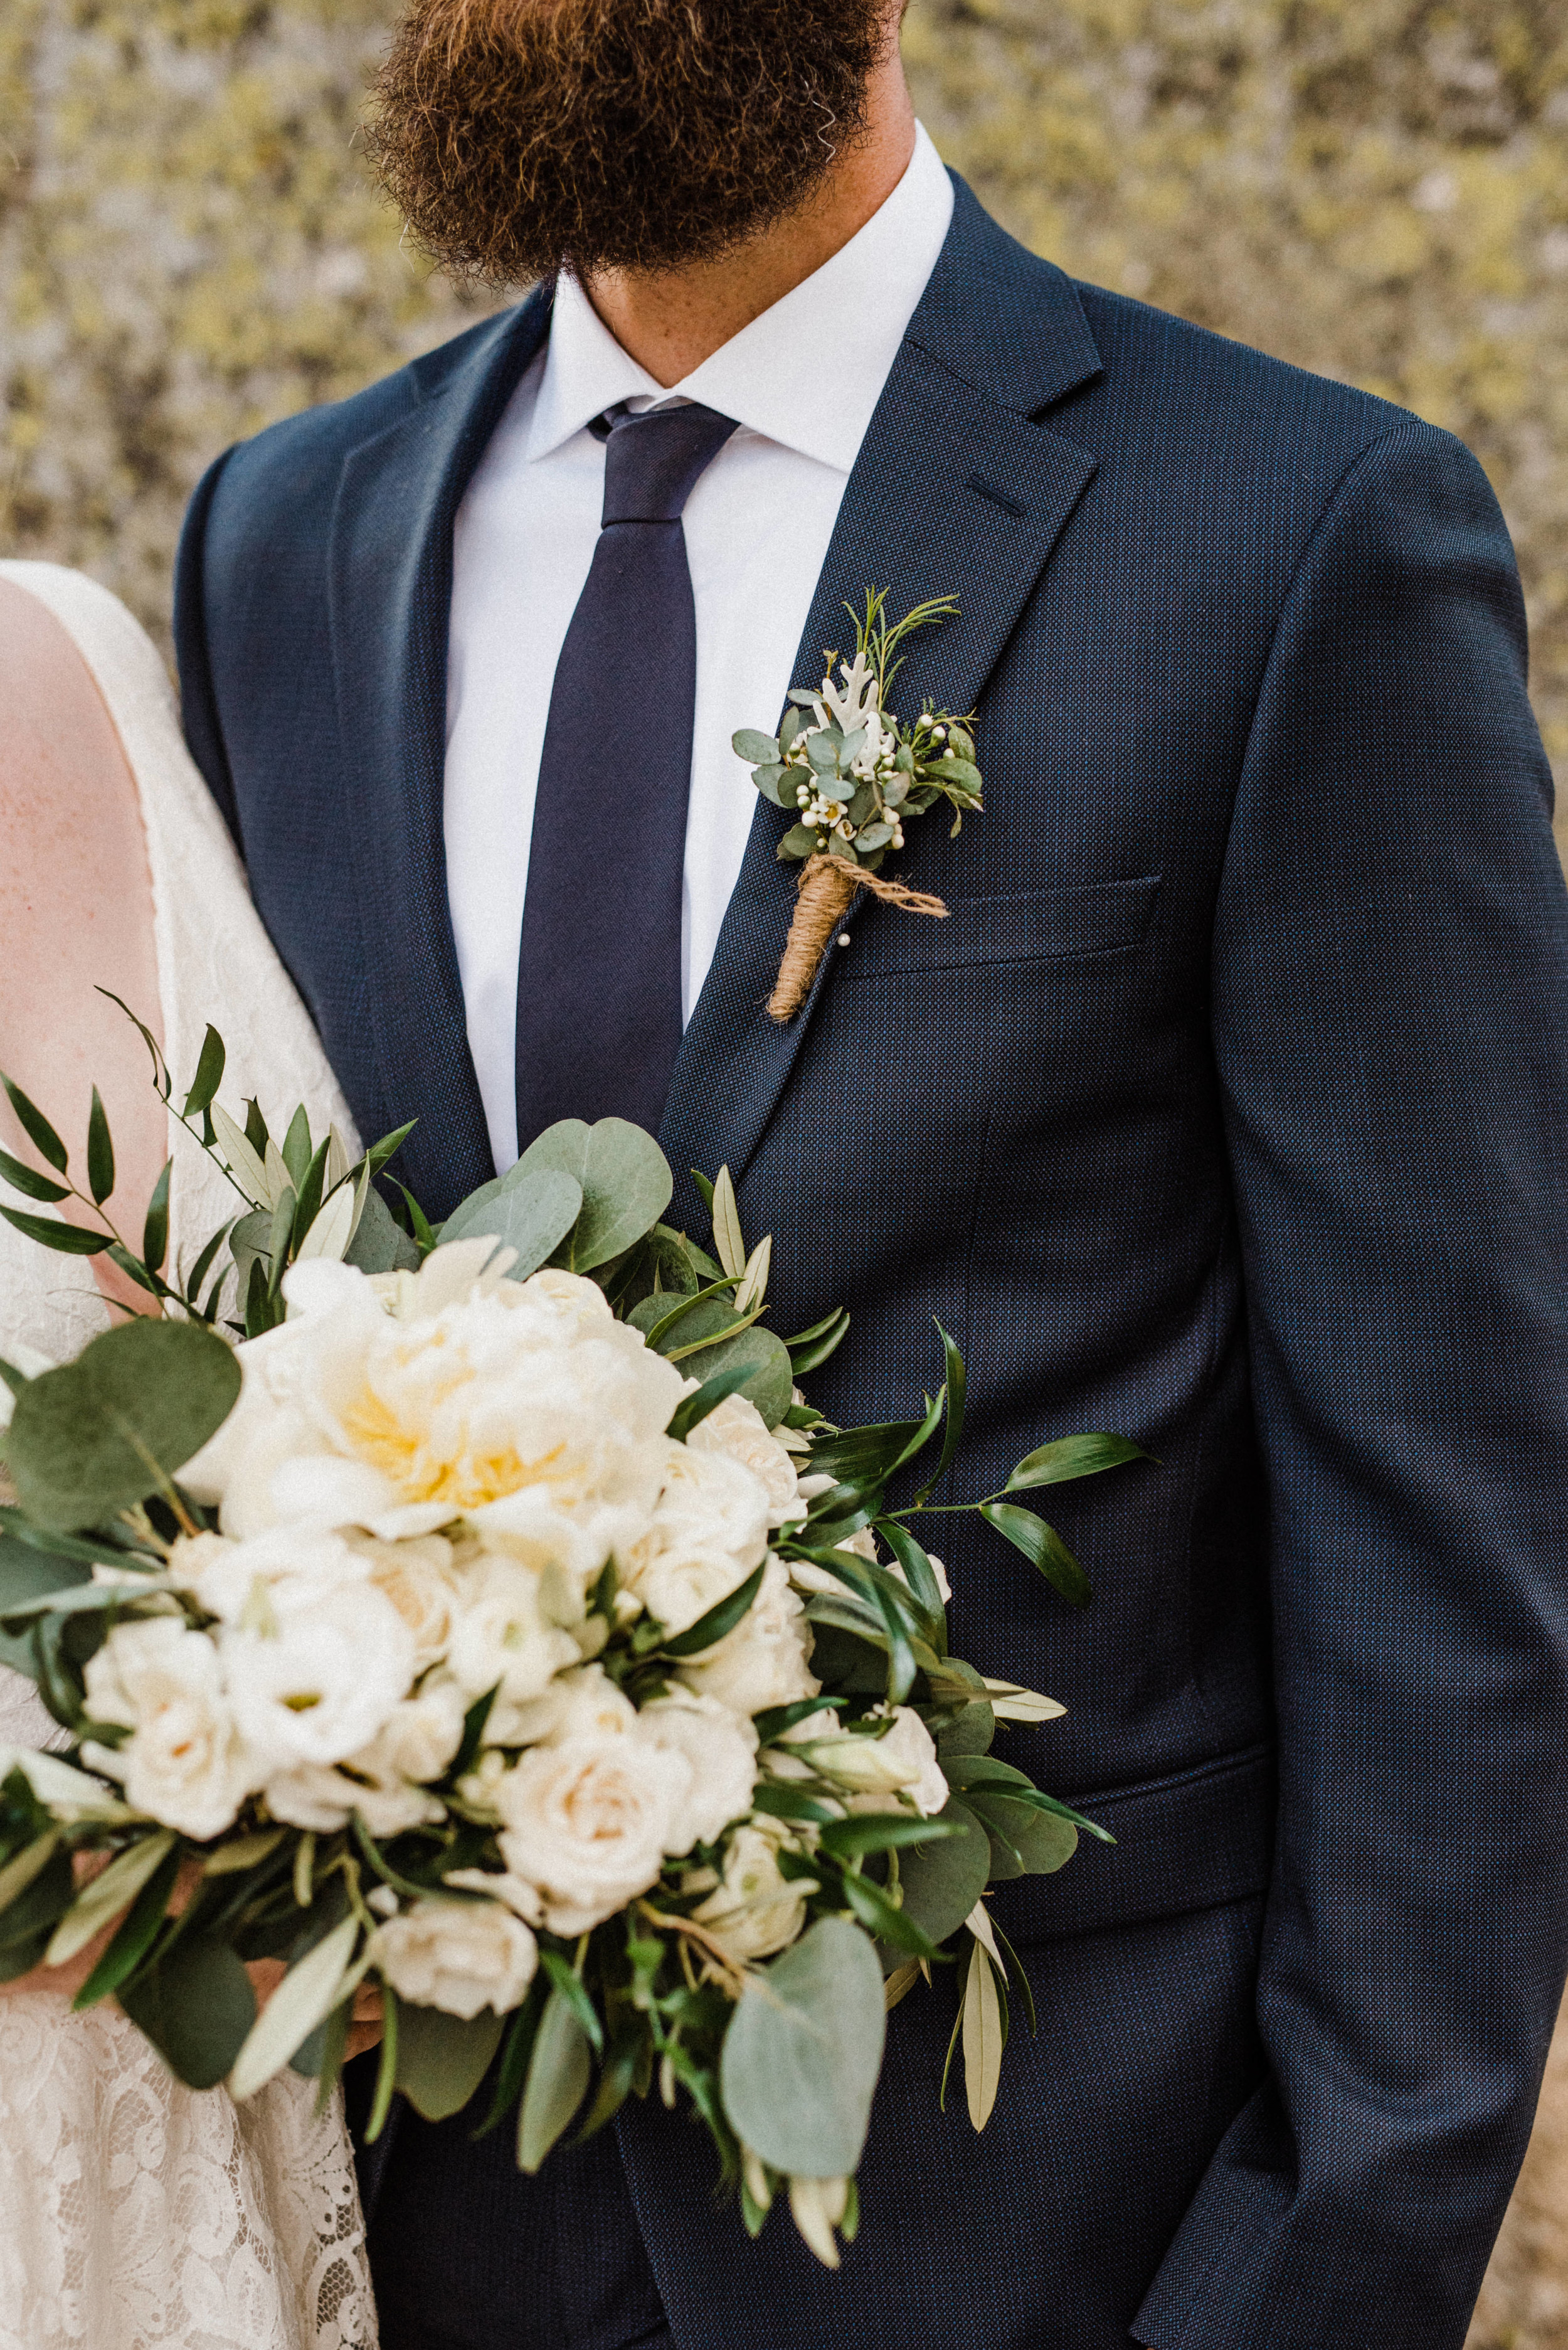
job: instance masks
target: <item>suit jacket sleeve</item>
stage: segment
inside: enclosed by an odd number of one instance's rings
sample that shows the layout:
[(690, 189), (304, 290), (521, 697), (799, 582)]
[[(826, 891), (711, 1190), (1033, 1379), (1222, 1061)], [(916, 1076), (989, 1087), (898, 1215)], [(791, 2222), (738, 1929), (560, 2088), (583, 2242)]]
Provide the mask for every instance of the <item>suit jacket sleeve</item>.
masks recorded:
[(1550, 827), (1551, 785), (1526, 696), (1523, 612), (1508, 535), (1480, 467), (1449, 437), (1409, 420), (1364, 451), (1324, 513), (1284, 607), (1250, 740), (1215, 915), (1212, 1018), (1245, 1270), (1256, 1418), (1268, 1488), (1281, 1795), (1257, 2005), (1270, 2074), (1223, 2140), (1133, 2329), (1162, 2350), (1457, 2350), (1526, 2143), (1568, 1949), (1568, 1371), (1564, 1302), (1568, 910)]

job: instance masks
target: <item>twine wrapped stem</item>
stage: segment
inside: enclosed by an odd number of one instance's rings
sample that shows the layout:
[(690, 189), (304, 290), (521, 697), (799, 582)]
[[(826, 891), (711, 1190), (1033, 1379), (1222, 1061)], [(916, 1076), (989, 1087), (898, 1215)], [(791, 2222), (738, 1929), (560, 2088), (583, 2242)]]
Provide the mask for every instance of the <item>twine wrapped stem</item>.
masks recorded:
[(831, 855), (815, 854), (805, 863), (797, 899), (776, 982), (767, 1005), (769, 1015), (781, 1025), (793, 1018), (804, 1003), (819, 964), (836, 929), (861, 888), (904, 910), (944, 919), (949, 911), (940, 898), (881, 877)]

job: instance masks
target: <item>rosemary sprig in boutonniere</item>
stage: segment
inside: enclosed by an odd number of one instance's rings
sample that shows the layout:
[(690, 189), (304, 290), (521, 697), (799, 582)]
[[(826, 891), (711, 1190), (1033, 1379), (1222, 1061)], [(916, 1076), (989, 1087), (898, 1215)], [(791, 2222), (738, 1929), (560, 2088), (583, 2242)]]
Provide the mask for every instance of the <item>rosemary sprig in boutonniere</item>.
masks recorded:
[(752, 763), (757, 789), (797, 819), (778, 847), (780, 860), (803, 864), (800, 890), (768, 1014), (785, 1023), (800, 1009), (834, 930), (861, 888), (907, 910), (945, 918), (941, 899), (880, 876), (886, 857), (904, 846), (907, 824), (944, 797), (955, 810), (951, 832), (959, 831), (965, 812), (981, 810), (981, 782), (968, 721), (925, 706), (912, 724), (904, 725), (888, 707), (888, 696), (900, 662), (898, 648), (913, 630), (957, 614), (955, 597), (929, 599), (892, 624), (885, 618), (886, 591), (867, 590), (865, 616), (856, 617), (857, 650), (851, 662), (830, 651), (820, 688), (791, 690), (788, 709), (777, 738), (745, 728), (732, 737), (735, 752)]

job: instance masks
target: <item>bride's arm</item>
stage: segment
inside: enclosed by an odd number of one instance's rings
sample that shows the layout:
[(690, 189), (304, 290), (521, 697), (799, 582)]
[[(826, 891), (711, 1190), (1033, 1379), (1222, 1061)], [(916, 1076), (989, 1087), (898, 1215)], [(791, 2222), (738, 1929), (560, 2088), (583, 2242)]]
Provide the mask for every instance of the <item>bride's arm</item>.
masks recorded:
[[(84, 1163), (91, 1087), (99, 1084), (114, 1136), (118, 1179), (110, 1212), (135, 1235), (166, 1153), (166, 1118), (150, 1081), (149, 1056), (123, 1015), (94, 990), (109, 988), (161, 1036), (149, 864), (136, 784), (95, 682), (66, 628), (44, 605), (12, 581), (0, 579), (0, 1068), (36, 1102), (71, 1148), (74, 1171)], [(91, 1262), (106, 1295), (145, 1307), (145, 1297), (100, 1256)], [(42, 1165), (0, 1095), (0, 1145), (31, 1163)]]

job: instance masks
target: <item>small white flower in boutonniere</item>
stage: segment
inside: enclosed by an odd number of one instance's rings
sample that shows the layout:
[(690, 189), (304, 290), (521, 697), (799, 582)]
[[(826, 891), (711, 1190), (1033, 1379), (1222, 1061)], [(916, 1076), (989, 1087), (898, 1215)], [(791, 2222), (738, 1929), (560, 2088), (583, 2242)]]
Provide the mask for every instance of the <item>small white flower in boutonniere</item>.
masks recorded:
[(865, 617), (856, 617), (857, 650), (852, 661), (826, 653), (826, 672), (819, 689), (794, 689), (778, 737), (744, 728), (732, 736), (735, 752), (752, 763), (758, 790), (797, 818), (778, 847), (780, 860), (804, 865), (799, 895), (768, 1012), (782, 1024), (800, 1009), (834, 930), (861, 887), (905, 910), (941, 918), (948, 911), (940, 898), (880, 876), (887, 855), (904, 847), (908, 825), (942, 798), (951, 804), (955, 835), (966, 812), (981, 810), (981, 783), (968, 721), (925, 706), (912, 724), (903, 725), (888, 707), (888, 691), (900, 663), (897, 649), (911, 631), (957, 614), (957, 599), (948, 595), (919, 605), (894, 624), (885, 618), (886, 591), (867, 590)]

